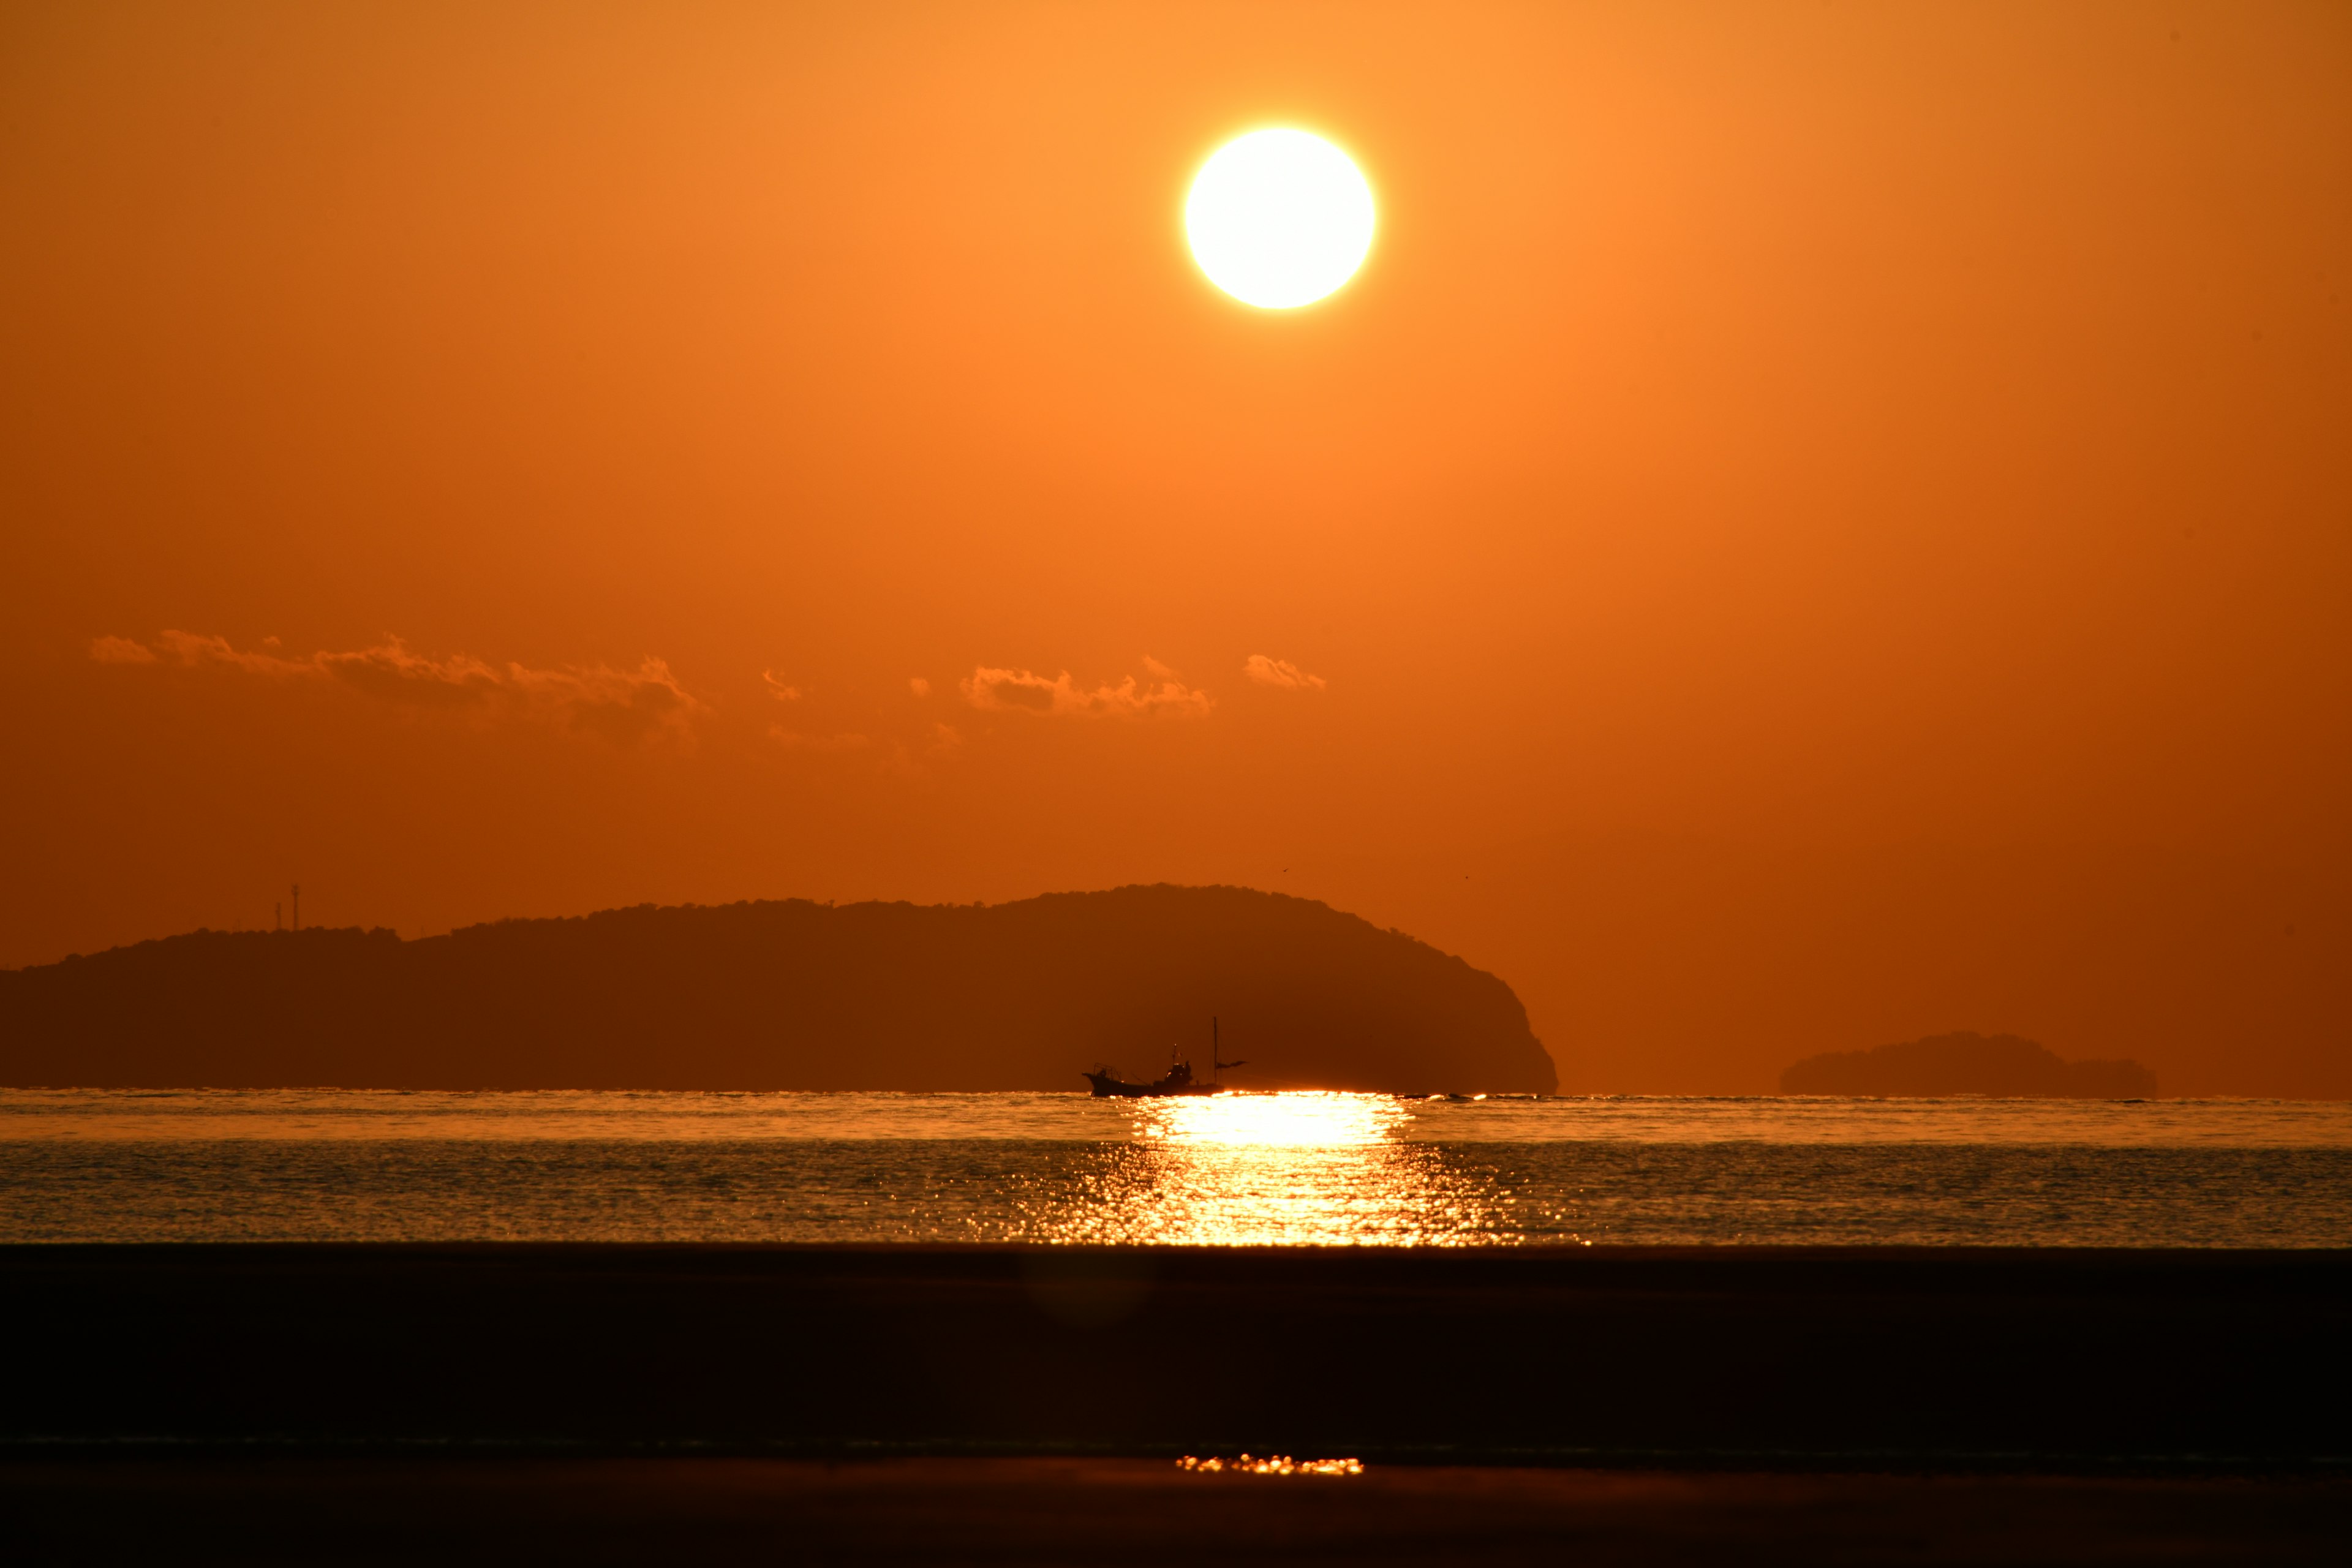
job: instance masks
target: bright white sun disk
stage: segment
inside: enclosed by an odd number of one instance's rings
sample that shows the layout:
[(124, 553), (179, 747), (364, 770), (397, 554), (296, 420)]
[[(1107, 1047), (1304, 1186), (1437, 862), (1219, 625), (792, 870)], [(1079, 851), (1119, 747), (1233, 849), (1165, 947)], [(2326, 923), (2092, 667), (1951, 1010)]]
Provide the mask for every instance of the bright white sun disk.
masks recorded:
[(1238, 300), (1266, 310), (1290, 309), (1314, 302), (1339, 288), (1358, 270), (1370, 248), (1375, 226), (1371, 189), (1350, 160), (1332, 143), (1305, 132), (1276, 128), (1250, 132), (1221, 147), (1197, 174), (1185, 204), (1186, 234), (1194, 258), (1212, 282)]

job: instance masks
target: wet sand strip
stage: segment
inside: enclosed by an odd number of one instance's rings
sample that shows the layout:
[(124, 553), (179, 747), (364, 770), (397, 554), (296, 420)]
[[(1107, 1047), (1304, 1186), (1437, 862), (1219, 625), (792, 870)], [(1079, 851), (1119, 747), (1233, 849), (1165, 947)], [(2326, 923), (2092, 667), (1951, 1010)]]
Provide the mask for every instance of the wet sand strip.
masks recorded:
[(109, 1455), (329, 1456), (724, 1455), (840, 1460), (928, 1455), (1171, 1458), (1183, 1452), (1353, 1455), (1378, 1464), (2031, 1472), (2336, 1474), (2352, 1462), (2352, 1253), (2011, 1249), (1075, 1249), (543, 1245), (0, 1247), (0, 1322), (13, 1352), (0, 1446), (20, 1464)]
[(2352, 1479), (2304, 1476), (2105, 1477), (1603, 1470), (1376, 1466), (1349, 1477), (1186, 1475), (1163, 1460), (1017, 1458), (840, 1462), (760, 1459), (192, 1458), (0, 1461), (0, 1553), (12, 1563), (783, 1563), (1098, 1564), (1410, 1563), (1483, 1564), (1754, 1563), (2339, 1563), (2352, 1528)]

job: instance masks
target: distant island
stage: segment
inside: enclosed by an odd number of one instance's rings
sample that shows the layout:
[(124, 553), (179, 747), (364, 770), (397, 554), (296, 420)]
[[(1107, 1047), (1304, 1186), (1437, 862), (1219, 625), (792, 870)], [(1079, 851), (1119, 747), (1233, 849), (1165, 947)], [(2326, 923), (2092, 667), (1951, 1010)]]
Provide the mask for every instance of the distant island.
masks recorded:
[(1316, 901), (1236, 888), (1156, 886), (1050, 895), (994, 907), (787, 901), (611, 910), (579, 918), (502, 921), (411, 942), (385, 929), (190, 933), (0, 974), (0, 1084), (15, 1087), (329, 1087), (474, 1089), (583, 1089), (942, 1090), (1086, 1089), (1079, 1072), (1102, 1062), (1156, 1077), (1177, 1043), (1206, 1071), (1211, 1016), (1223, 1018), (1225, 1056), (1250, 1065), (1223, 1078), (1236, 1088), (1322, 1088), (1395, 1091), (1550, 1092), (1555, 1069), (1509, 986), (1460, 959)]
[(1864, 1050), (1816, 1055), (1794, 1064), (1781, 1074), (1780, 1089), (1788, 1094), (1869, 1097), (1936, 1097), (1963, 1095), (2035, 1098), (2131, 1099), (2154, 1097), (2158, 1089), (2154, 1072), (2131, 1059), (2065, 1061), (2042, 1045), (2014, 1036), (1960, 1032)]

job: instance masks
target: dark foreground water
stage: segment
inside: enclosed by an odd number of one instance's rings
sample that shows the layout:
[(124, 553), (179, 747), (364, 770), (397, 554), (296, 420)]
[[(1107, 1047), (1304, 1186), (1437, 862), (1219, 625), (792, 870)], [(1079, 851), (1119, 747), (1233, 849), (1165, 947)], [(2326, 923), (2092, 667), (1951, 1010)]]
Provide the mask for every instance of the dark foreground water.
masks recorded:
[(2352, 1105), (2303, 1102), (1584, 1099), (1423, 1100), (1344, 1094), (1234, 1095), (1186, 1101), (1117, 1102), (1065, 1095), (0, 1091), (0, 1240), (665, 1240), (1494, 1244), (1692, 1243), (2321, 1247), (2352, 1246)]

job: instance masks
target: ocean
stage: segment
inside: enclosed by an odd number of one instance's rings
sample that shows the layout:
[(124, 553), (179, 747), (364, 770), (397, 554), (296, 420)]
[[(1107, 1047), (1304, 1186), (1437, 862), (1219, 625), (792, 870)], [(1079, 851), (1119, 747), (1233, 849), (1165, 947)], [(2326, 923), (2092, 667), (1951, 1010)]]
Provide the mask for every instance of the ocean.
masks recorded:
[(1553, 1246), (1626, 1244), (2237, 1247), (2352, 1246), (2352, 1103), (2259, 1100), (2090, 1101), (1522, 1097), (1417, 1099), (1341, 1093), (1235, 1094), (1184, 1100), (1117, 1101), (1070, 1094), (0, 1090), (0, 1241), (525, 1240)]

